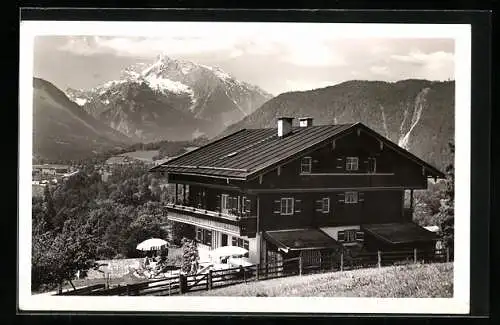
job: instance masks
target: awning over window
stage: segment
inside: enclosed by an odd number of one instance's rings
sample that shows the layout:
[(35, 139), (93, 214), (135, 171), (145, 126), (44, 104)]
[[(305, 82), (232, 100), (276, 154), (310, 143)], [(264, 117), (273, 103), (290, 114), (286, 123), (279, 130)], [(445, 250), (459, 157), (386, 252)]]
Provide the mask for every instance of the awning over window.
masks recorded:
[(320, 230), (316, 229), (297, 229), (291, 230), (268, 231), (264, 232), (264, 238), (271, 242), (279, 248), (286, 252), (296, 250), (307, 250), (331, 248), (339, 247), (340, 244), (335, 240)]
[(362, 226), (362, 230), (370, 234), (379, 239), (391, 244), (400, 244), (418, 242), (423, 242), (437, 240), (437, 236), (436, 234), (421, 227), (414, 223), (389, 223), (387, 224), (375, 224)]

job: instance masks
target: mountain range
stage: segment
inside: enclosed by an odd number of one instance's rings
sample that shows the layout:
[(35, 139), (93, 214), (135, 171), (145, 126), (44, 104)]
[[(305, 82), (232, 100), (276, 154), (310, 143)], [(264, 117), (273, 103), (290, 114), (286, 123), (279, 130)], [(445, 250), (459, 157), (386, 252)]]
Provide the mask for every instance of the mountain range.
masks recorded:
[(80, 105), (90, 115), (137, 142), (151, 142), (165, 140), (189, 140), (201, 135), (212, 137), (218, 134), (226, 127), (240, 120), (251, 113), (273, 96), (258, 87), (236, 79), (219, 68), (196, 64), (190, 61), (173, 59), (160, 54), (152, 64), (139, 63), (124, 69), (120, 78), (91, 89), (66, 89), (69, 98)]
[(153, 64), (138, 64), (125, 69), (119, 80), (111, 81), (93, 89), (81, 90), (68, 89), (65, 93), (44, 79), (34, 78), (34, 152), (36, 156), (54, 159), (81, 156), (123, 147), (138, 142), (146, 143), (165, 140), (172, 141), (189, 140), (202, 135), (215, 139), (243, 128), (257, 128), (276, 127), (276, 118), (280, 116), (309, 116), (314, 118), (314, 124), (328, 124), (361, 122), (423, 159), (443, 170), (453, 158), (448, 151), (448, 143), (454, 140), (454, 113), (455, 81), (433, 81), (413, 79), (391, 82), (354, 80), (331, 86), (307, 91), (287, 92), (274, 97), (259, 88), (237, 80), (220, 69), (159, 56)]
[(129, 138), (86, 113), (81, 107), (69, 99), (65, 93), (48, 81), (38, 78), (33, 78), (33, 154), (35, 158), (49, 160), (58, 160), (79, 159), (88, 155), (126, 147), (131, 143)]
[(395, 143), (442, 170), (454, 159), (448, 150), (448, 143), (454, 140), (454, 115), (455, 81), (449, 81), (441, 82), (424, 80), (411, 79), (396, 82), (366, 81), (354, 80), (323, 88), (306, 91), (283, 93), (268, 101), (253, 113), (227, 128), (219, 137), (244, 128), (265, 128), (276, 127), (276, 118), (280, 116), (290, 116), (297, 117), (306, 116), (315, 118), (313, 124), (333, 124), (361, 122), (383, 135)]

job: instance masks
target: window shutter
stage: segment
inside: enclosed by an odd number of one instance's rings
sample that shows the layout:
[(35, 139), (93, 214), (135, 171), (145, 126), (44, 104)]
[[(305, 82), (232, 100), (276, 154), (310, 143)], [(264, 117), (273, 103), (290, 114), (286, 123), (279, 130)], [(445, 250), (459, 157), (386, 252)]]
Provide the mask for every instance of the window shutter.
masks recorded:
[(301, 200), (295, 199), (294, 202), (294, 212), (297, 213), (301, 213)]
[(221, 195), (217, 195), (216, 198), (216, 211), (220, 212), (221, 210)]
[(281, 200), (274, 200), (273, 208), (274, 214), (281, 214)]
[(364, 202), (364, 192), (358, 192), (358, 202)]
[(364, 241), (364, 232), (362, 231), (356, 231), (356, 240), (361, 242)]
[(337, 240), (340, 242), (344, 242), (345, 240), (345, 231), (338, 231), (337, 236)]
[(337, 171), (341, 171), (344, 170), (344, 159), (340, 157), (341, 158), (336, 158), (336, 169)]
[(338, 194), (337, 195), (338, 201), (340, 204), (344, 204), (345, 202), (345, 193), (340, 193)]
[(319, 200), (315, 200), (315, 211), (320, 212), (322, 211), (322, 203), (321, 199)]
[[(364, 170), (364, 171), (368, 172), (370, 171), (369, 168), (369, 161), (367, 157), (360, 157), (360, 169)], [(363, 167), (364, 166), (365, 167), (361, 168), (361, 162)]]

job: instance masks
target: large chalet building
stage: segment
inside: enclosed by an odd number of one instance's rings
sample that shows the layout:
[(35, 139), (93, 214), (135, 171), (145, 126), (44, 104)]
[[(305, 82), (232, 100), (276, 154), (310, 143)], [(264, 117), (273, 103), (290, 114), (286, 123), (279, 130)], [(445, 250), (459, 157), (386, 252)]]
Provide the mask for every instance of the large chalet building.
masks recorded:
[(299, 255), (308, 256), (332, 252), (341, 247), (360, 246), (367, 250), (425, 249), (435, 247), (435, 234), (413, 223), (413, 190), (427, 189), (427, 178), (444, 178), (442, 172), (361, 123), (330, 125), (312, 125), (312, 118), (300, 118), (299, 126), (292, 126), (293, 118), (285, 117), (278, 119), (276, 128), (256, 129), (243, 129), (155, 167), (150, 171), (162, 173), (175, 188), (175, 201), (167, 204), (168, 216), (171, 221), (192, 225), (200, 250), (209, 250), (222, 246), (239, 246), (249, 249), (249, 259), (254, 263), (267, 263)]

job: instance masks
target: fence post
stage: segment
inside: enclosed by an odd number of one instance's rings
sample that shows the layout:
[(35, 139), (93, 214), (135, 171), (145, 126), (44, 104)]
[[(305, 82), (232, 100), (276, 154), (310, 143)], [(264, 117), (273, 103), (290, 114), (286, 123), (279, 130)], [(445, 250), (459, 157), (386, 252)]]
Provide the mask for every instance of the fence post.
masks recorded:
[(414, 248), (414, 262), (416, 265), (417, 261), (417, 248)]
[(181, 274), (179, 274), (179, 289), (181, 295), (187, 291), (187, 280), (185, 275)]
[(379, 269), (381, 266), (381, 251), (379, 251), (381, 250), (377, 251), (378, 261), (377, 265)]
[(169, 296), (171, 296), (171, 281), (170, 279), (168, 283), (169, 291)]
[(322, 268), (322, 255), (320, 251), (319, 260), (319, 269), (321, 272)]
[(446, 250), (446, 262), (449, 262), (450, 260), (449, 248), (447, 245)]
[(259, 272), (260, 264), (257, 264), (256, 267), (256, 281), (259, 281)]
[(344, 265), (344, 258), (343, 258), (344, 256), (343, 251), (340, 256), (340, 271), (343, 271)]
[(207, 290), (212, 290), (212, 270), (209, 270), (207, 277)]
[(302, 273), (302, 267), (303, 269), (302, 260), (302, 256), (299, 256), (299, 274), (301, 277)]
[(126, 286), (126, 292), (127, 296), (130, 296), (130, 288), (128, 284)]

